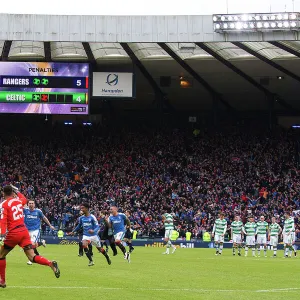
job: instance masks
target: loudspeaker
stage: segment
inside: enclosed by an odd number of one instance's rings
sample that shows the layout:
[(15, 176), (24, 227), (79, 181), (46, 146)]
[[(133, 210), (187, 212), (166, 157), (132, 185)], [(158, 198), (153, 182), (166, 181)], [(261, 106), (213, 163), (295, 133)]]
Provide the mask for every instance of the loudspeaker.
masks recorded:
[(163, 87), (170, 87), (171, 83), (171, 77), (169, 76), (161, 76), (160, 79), (160, 86)]

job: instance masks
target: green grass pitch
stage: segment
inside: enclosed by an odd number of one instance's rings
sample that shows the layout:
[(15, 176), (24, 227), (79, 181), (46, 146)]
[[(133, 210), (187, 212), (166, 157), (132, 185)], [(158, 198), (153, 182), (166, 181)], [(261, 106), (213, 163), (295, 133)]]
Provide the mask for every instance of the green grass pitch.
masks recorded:
[(277, 259), (271, 258), (271, 251), (268, 252), (268, 258), (258, 258), (233, 256), (230, 249), (224, 250), (223, 255), (215, 257), (214, 249), (178, 249), (174, 255), (162, 255), (163, 248), (149, 248), (137, 247), (132, 255), (132, 261), (129, 265), (121, 255), (112, 258), (112, 265), (108, 266), (103, 256), (94, 252), (95, 267), (88, 267), (86, 257), (77, 258), (77, 246), (69, 245), (50, 245), (45, 248), (39, 248), (41, 254), (50, 259), (56, 259), (59, 263), (61, 271), (61, 279), (56, 279), (49, 267), (35, 265), (27, 266), (26, 256), (17, 248), (7, 257), (7, 288), (0, 290), (0, 299), (11, 300), (29, 300), (33, 299), (48, 300), (59, 299), (63, 300), (76, 299), (107, 299), (111, 300), (132, 299), (219, 299), (240, 299), (300, 299), (300, 283), (299, 274), (300, 258), (283, 259), (283, 251), (279, 251)]

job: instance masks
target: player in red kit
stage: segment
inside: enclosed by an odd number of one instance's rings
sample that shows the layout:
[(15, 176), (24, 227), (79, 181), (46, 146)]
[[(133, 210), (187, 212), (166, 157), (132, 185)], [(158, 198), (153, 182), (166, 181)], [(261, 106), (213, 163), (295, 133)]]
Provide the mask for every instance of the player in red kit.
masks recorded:
[(6, 273), (6, 256), (17, 244), (21, 247), (30, 261), (42, 265), (49, 266), (53, 271), (56, 277), (60, 278), (60, 271), (56, 261), (51, 261), (39, 255), (35, 255), (29, 233), (25, 225), (24, 224), (23, 207), (27, 203), (27, 199), (22, 194), (18, 192), (18, 189), (12, 186), (5, 186), (3, 190), (4, 201), (0, 204), (1, 222), (1, 234), (5, 233), (4, 243), (0, 250), (0, 288), (6, 288), (6, 281), (5, 277)]

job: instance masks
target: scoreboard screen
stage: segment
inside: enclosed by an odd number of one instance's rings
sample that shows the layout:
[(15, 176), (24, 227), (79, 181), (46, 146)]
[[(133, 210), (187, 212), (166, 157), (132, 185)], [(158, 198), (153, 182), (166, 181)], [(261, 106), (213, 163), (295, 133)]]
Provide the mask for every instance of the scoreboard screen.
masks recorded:
[(89, 65), (82, 63), (66, 63), (44, 62), (0, 62), (0, 113), (59, 114), (88, 114), (89, 88)]

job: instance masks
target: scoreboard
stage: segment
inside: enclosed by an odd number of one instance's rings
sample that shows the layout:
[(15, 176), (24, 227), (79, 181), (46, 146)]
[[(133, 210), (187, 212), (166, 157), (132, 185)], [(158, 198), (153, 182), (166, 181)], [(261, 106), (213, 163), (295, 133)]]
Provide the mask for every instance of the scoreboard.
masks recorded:
[(47, 114), (88, 114), (89, 100), (89, 65), (76, 63), (32, 62), (0, 62), (0, 113), (24, 113)]

